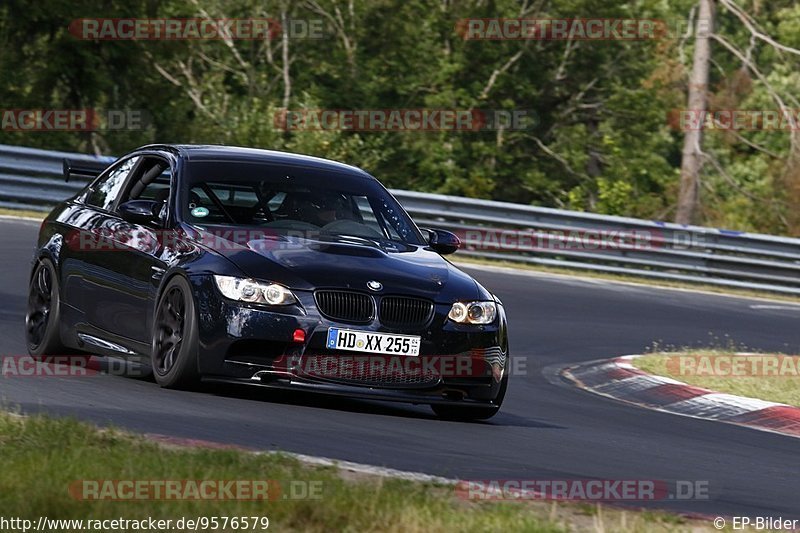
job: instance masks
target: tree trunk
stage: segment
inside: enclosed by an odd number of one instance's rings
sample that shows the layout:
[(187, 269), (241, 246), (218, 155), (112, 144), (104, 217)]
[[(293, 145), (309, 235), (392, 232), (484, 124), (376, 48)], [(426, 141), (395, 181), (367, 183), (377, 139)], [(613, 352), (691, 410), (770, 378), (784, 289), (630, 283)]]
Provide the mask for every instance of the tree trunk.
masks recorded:
[(282, 57), (282, 73), (284, 89), (282, 103), (283, 109), (288, 111), (291, 99), (292, 89), (292, 83), (290, 71), (290, 62), (288, 27), (288, 19), (286, 10), (282, 8), (281, 15)]
[(702, 150), (703, 129), (706, 114), (710, 56), (710, 34), (713, 27), (714, 8), (712, 0), (700, 0), (695, 36), (696, 40), (693, 61), (693, 66), (688, 89), (688, 114), (694, 118), (699, 119), (699, 127), (689, 127), (685, 133), (682, 155), (680, 189), (675, 222), (683, 224), (690, 224), (694, 221), (699, 201), (699, 175), (702, 165)]

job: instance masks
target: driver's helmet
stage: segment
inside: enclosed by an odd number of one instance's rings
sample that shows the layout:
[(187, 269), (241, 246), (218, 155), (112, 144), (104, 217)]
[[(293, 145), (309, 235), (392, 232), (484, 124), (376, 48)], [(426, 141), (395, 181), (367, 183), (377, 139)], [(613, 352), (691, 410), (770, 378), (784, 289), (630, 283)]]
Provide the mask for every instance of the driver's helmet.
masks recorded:
[(315, 192), (307, 195), (304, 199), (303, 205), (301, 209), (303, 218), (310, 222), (323, 226), (337, 220), (347, 219), (351, 218), (350, 211), (346, 197), (341, 194), (330, 192)]

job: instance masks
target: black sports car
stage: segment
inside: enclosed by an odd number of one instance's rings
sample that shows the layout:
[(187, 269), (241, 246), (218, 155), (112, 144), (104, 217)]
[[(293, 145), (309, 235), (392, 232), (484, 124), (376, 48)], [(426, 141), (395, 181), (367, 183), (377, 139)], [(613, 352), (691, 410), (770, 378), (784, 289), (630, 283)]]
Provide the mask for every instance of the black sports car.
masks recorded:
[(396, 200), (374, 177), (355, 167), (323, 159), (273, 151), (217, 146), (149, 145), (125, 155), (103, 170), (64, 162), (65, 175), (95, 178), (80, 193), (56, 207), (42, 224), (31, 274), (26, 329), (29, 352), (35, 356), (81, 353), (131, 358), (152, 367), (155, 380), (163, 387), (190, 387), (200, 379), (428, 404), (444, 418), (486, 419), (498, 412), (508, 385), (508, 346), (505, 314), (501, 302), (472, 278), (441, 257), (460, 247), (456, 235), (442, 230), (420, 230)]

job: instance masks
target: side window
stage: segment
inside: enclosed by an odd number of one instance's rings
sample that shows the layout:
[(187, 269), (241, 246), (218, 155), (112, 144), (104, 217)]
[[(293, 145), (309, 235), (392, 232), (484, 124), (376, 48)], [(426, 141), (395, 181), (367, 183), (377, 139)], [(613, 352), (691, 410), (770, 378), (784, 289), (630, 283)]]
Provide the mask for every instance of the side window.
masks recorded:
[(146, 157), (144, 161), (140, 164), (136, 172), (137, 176), (129, 185), (127, 192), (121, 201), (134, 200), (153, 200), (159, 202), (165, 202), (168, 198), (170, 190), (170, 185), (171, 171), (168, 162), (160, 158), (150, 157)]
[(127, 178), (131, 171), (139, 160), (139, 156), (126, 160), (113, 170), (92, 188), (87, 197), (85, 202), (89, 205), (101, 208), (106, 210), (110, 210), (125, 184)]
[(170, 187), (170, 176), (168, 172), (158, 177), (155, 181), (146, 186), (137, 199), (142, 199), (160, 201), (166, 201), (169, 195)]

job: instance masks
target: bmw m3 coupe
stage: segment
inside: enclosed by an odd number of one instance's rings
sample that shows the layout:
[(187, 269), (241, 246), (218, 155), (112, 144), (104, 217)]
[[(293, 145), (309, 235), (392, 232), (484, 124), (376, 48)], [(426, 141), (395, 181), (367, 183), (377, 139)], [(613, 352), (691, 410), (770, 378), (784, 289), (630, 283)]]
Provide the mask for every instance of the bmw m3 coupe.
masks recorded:
[(149, 145), (128, 153), (105, 169), (64, 162), (66, 180), (80, 175), (91, 180), (81, 192), (56, 207), (41, 224), (30, 280), (26, 332), (29, 353), (38, 357), (71, 353), (128, 358), (151, 367), (155, 381), (163, 387), (188, 388), (200, 381), (219, 381), (429, 405), (442, 418), (487, 419), (500, 409), (508, 384), (509, 355), (506, 318), (502, 303), (478, 282), (442, 257), (460, 247), (458, 236), (443, 230), (418, 228), (396, 199), (373, 177), (361, 169), (325, 159), (272, 151), (219, 146)]

